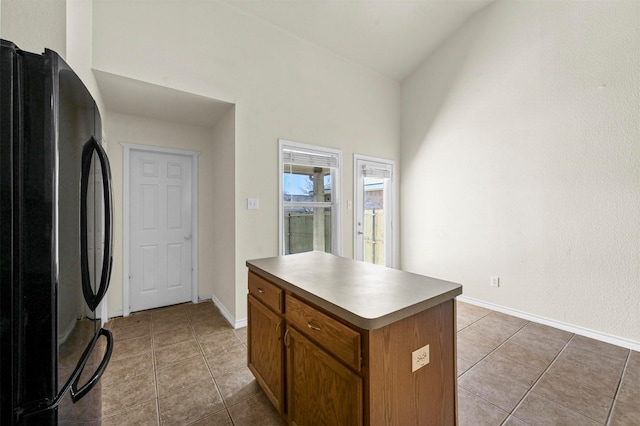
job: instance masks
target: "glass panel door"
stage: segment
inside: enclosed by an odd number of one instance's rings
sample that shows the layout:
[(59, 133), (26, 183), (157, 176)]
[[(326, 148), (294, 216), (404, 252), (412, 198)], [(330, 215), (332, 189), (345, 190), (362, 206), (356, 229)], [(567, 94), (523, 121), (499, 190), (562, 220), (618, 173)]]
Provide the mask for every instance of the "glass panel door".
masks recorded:
[(356, 259), (375, 264), (393, 267), (393, 229), (392, 225), (393, 205), (392, 189), (393, 165), (391, 161), (356, 155), (354, 167), (355, 173), (355, 196), (356, 200), (355, 211), (354, 241), (355, 247), (354, 251)]

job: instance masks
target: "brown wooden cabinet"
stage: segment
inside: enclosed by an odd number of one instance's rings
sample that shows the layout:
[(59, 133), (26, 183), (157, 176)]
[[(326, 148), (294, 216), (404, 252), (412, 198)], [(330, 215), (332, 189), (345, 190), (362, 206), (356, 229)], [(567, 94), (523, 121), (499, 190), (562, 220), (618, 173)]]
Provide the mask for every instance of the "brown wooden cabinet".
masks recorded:
[[(455, 322), (455, 296), (461, 293), (461, 286), (451, 283), (316, 252), (247, 262), (249, 269), (248, 326), (249, 367), (265, 392), (282, 415), (291, 425), (374, 425), (397, 424), (426, 425), (457, 425)], [(423, 353), (428, 344), (428, 363), (415, 369), (411, 359)]]
[(288, 327), (285, 338), (287, 361), (286, 365), (288, 408), (288, 419), (290, 424), (303, 425), (361, 425), (363, 421), (362, 416), (362, 378), (339, 362), (330, 354), (326, 352), (292, 327)]
[(248, 296), (248, 366), (271, 401), (281, 414), (284, 414), (284, 352), (282, 342), (282, 338), (284, 330), (282, 315), (271, 310), (250, 292)]

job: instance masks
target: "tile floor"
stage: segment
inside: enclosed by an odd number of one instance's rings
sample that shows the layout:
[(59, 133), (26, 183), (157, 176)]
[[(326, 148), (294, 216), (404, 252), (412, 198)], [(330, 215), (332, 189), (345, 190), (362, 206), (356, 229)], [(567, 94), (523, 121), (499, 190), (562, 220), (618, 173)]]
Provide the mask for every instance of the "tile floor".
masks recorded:
[(459, 419), (461, 425), (640, 425), (640, 353), (472, 305), (457, 302)]
[[(461, 425), (640, 425), (640, 353), (590, 339), (468, 304), (458, 302), (458, 359), (459, 419)], [(246, 329), (233, 330), (211, 302), (185, 304), (137, 313), (125, 318), (115, 318), (106, 325), (114, 333), (115, 345), (111, 363), (100, 382), (103, 404), (101, 425), (278, 425), (283, 424), (246, 367)]]

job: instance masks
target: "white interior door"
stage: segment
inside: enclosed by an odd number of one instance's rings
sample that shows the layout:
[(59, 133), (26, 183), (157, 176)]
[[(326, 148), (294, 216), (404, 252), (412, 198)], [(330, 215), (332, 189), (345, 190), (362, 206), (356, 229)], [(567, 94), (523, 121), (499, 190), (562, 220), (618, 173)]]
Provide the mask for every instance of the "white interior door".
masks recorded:
[(355, 259), (386, 266), (393, 267), (393, 178), (393, 161), (356, 155), (354, 159), (355, 216), (354, 237)]
[(131, 312), (180, 303), (192, 300), (192, 174), (190, 157), (177, 154), (131, 150), (130, 163), (130, 257), (129, 270), (130, 308)]

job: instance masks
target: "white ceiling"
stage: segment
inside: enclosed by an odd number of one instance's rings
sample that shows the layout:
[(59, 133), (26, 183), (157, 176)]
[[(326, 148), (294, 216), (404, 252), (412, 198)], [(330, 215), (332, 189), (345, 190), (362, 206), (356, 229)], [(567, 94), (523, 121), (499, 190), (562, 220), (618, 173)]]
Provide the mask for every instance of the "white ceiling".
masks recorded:
[(97, 70), (93, 70), (94, 74), (106, 108), (111, 111), (154, 119), (204, 127), (213, 127), (219, 119), (233, 104), (198, 95), (121, 76)]
[(225, 4), (270, 23), (293, 35), (313, 43), (398, 81), (402, 81), (471, 16), (494, 0), (274, 0), (226, 0)]
[[(267, 22), (285, 32), (319, 46), (400, 82), (414, 70), (473, 14), (494, 0), (246, 0), (226, 0), (225, 4), (242, 13)], [(213, 127), (223, 113), (231, 107), (229, 103), (100, 71), (93, 70), (106, 108), (111, 111), (198, 126)]]

